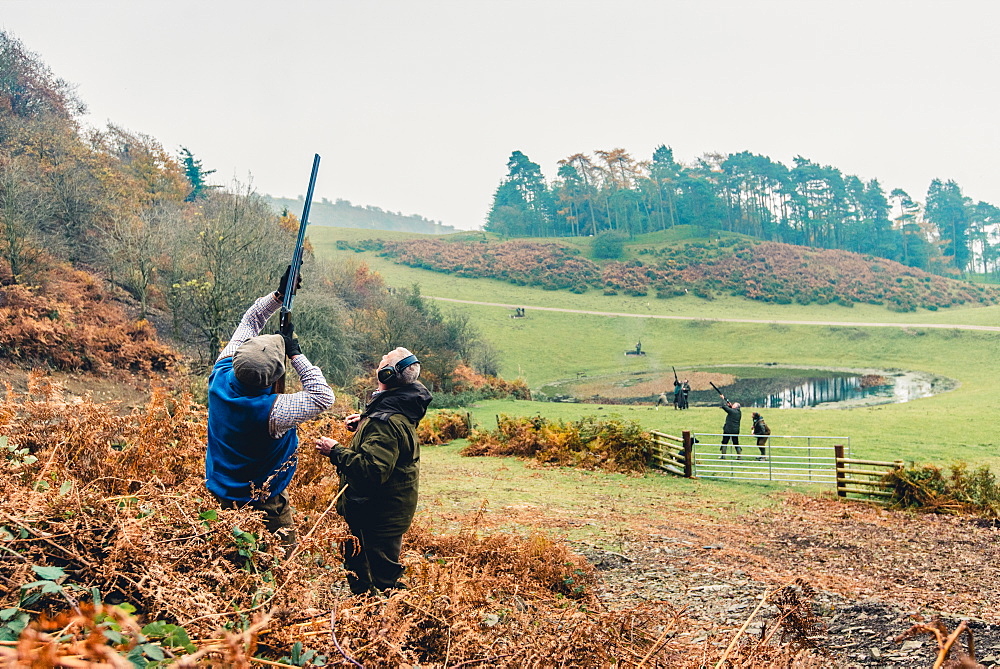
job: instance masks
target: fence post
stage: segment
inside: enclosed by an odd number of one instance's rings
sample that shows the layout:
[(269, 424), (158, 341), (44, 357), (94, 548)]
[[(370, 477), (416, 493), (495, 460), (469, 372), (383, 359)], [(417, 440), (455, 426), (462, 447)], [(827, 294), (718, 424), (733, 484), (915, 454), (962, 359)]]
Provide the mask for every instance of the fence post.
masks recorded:
[(842, 444), (834, 445), (835, 457), (835, 476), (837, 493), (838, 497), (846, 497), (847, 493), (843, 489), (846, 485), (846, 475), (838, 471), (843, 468), (845, 456), (844, 451), (844, 447)]
[(694, 478), (693, 470), (694, 468), (694, 446), (692, 436), (690, 430), (682, 431), (684, 454), (684, 476), (687, 478)]

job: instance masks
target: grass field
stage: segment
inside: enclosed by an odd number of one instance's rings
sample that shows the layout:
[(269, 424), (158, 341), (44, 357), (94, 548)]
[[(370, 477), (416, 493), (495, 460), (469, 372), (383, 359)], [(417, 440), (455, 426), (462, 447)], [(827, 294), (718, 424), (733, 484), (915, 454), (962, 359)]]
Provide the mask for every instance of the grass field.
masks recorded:
[[(400, 236), (396, 233), (315, 227), (309, 231), (318, 256), (347, 261), (363, 261), (382, 274), (391, 285), (406, 286), (419, 282), (423, 295), (526, 306), (527, 318), (511, 320), (509, 308), (442, 303), (442, 309), (460, 309), (501, 352), (503, 376), (524, 378), (533, 389), (552, 381), (619, 372), (659, 370), (667, 379), (672, 364), (680, 371), (727, 364), (750, 365), (773, 362), (802, 366), (875, 368), (923, 371), (958, 381), (956, 390), (908, 403), (840, 410), (767, 410), (767, 421), (776, 435), (850, 435), (856, 456), (944, 463), (957, 460), (1000, 467), (1000, 449), (994, 408), (1000, 361), (1000, 333), (918, 327), (929, 323), (1000, 325), (1000, 306), (899, 314), (877, 306), (770, 305), (729, 297), (709, 301), (687, 297), (664, 300), (538, 290), (490, 280), (466, 279), (395, 265), (373, 254), (336, 251), (335, 240)], [(686, 412), (638, 407), (493, 401), (472, 409), (476, 419), (487, 427), (497, 413), (540, 414), (554, 418), (571, 419), (590, 414), (616, 414), (639, 421), (642, 425), (676, 434), (685, 429), (701, 432), (719, 432), (724, 414), (717, 408), (693, 408)], [(532, 306), (644, 315), (659, 314), (696, 318), (688, 321), (537, 311)], [(717, 322), (714, 318), (839, 321), (846, 325), (796, 325)], [(641, 340), (647, 356), (626, 358), (623, 353)], [(865, 327), (864, 322), (900, 323), (901, 327)]]
[[(422, 447), (421, 504), (443, 512), (465, 514), (481, 508), (501, 519), (509, 516), (512, 531), (522, 531), (523, 516), (541, 515), (574, 519), (573, 526), (560, 528), (561, 535), (573, 540), (582, 540), (614, 548), (616, 525), (607, 522), (609, 517), (625, 519), (660, 518), (667, 524), (672, 513), (689, 513), (692, 509), (709, 517), (733, 517), (745, 512), (775, 505), (774, 492), (787, 489), (786, 484), (752, 483), (686, 479), (664, 474), (652, 473), (645, 476), (632, 476), (548, 467), (532, 467), (515, 458), (463, 457), (457, 453), (466, 442), (462, 440), (445, 445)], [(796, 490), (820, 492), (821, 486), (798, 486)]]

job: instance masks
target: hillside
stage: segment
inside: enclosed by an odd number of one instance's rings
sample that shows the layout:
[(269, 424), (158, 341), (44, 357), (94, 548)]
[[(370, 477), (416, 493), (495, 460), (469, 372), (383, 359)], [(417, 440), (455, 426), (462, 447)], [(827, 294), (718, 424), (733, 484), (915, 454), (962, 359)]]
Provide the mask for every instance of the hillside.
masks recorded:
[[(351, 228), (372, 229), (431, 234), (443, 234), (455, 232), (455, 227), (430, 220), (416, 214), (406, 215), (399, 212), (390, 212), (375, 206), (357, 206), (346, 200), (338, 199), (333, 203), (324, 198), (311, 204), (309, 220), (311, 224)], [(301, 196), (297, 199), (263, 196), (275, 213), (280, 214), (285, 210), (297, 215), (301, 214), (305, 200)]]
[(692, 241), (655, 247), (637, 248), (635, 260), (598, 262), (585, 257), (579, 248), (555, 242), (519, 241), (492, 242), (485, 238), (476, 242), (429, 239), (401, 241), (371, 240), (339, 243), (339, 248), (374, 251), (401, 264), (472, 278), (494, 278), (515, 284), (582, 293), (594, 288), (607, 294), (652, 295), (664, 299), (690, 293), (709, 300), (722, 293), (778, 304), (827, 304), (835, 302), (847, 306), (857, 303), (881, 304), (894, 311), (935, 310), (956, 305), (990, 305), (1000, 303), (1000, 290), (936, 275), (881, 258), (838, 250), (829, 250), (772, 242), (758, 242), (733, 236), (715, 240)]
[(84, 271), (61, 266), (38, 277), (35, 285), (12, 284), (8, 266), (0, 263), (0, 358), (23, 368), (42, 366), (62, 372), (89, 372), (98, 377), (126, 374), (148, 377), (154, 373), (175, 372), (181, 357), (169, 346), (159, 341), (155, 328), (149, 321), (133, 319), (120, 302), (116, 301), (102, 280)]

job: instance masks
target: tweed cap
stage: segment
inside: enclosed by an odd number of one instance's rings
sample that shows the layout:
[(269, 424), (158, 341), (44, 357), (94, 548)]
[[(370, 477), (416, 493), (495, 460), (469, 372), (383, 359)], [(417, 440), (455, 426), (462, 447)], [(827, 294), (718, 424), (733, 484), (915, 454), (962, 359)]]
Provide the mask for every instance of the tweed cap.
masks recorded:
[(285, 356), (284, 339), (278, 334), (271, 335), (261, 335), (251, 338), (238, 347), (233, 358), (233, 368), (236, 378), (243, 384), (250, 388), (257, 389), (265, 388), (274, 384), (285, 372), (284, 360)]

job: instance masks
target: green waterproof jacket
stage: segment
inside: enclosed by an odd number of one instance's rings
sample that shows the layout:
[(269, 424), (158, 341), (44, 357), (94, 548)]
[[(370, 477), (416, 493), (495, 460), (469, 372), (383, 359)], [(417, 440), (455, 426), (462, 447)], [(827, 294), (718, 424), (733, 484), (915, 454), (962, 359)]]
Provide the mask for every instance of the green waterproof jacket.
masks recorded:
[(368, 405), (349, 447), (336, 446), (330, 453), (330, 459), (337, 466), (341, 476), (341, 486), (349, 485), (338, 502), (338, 511), (352, 526), (363, 528), (368, 535), (399, 536), (409, 530), (416, 508), (419, 484), (420, 450), (416, 429), (431, 398), (429, 391), (419, 382), (382, 392)]
[(724, 400), (721, 405), (721, 407), (727, 414), (723, 429), (723, 434), (740, 434), (741, 414), (741, 409), (730, 406)]

